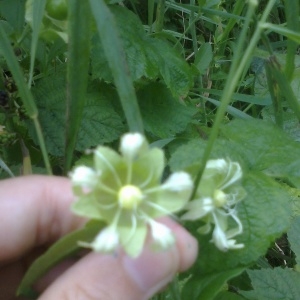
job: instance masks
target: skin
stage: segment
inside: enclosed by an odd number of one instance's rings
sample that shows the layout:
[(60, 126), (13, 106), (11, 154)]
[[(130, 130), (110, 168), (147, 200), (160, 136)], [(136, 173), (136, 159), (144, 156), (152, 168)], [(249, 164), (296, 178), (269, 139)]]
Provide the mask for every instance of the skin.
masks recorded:
[[(148, 299), (170, 282), (175, 274), (189, 268), (197, 257), (197, 241), (181, 226), (168, 218), (158, 220), (172, 229), (176, 239), (176, 244), (166, 251), (154, 252), (151, 248), (151, 238), (147, 239), (143, 252), (137, 259), (128, 258), (120, 249), (118, 255), (107, 255), (91, 252), (84, 253), (81, 258), (67, 260), (52, 270), (36, 284), (36, 289), (41, 293), (39, 300), (57, 299), (66, 300), (90, 300), (94, 299), (101, 300), (135, 300)], [(69, 179), (61, 177), (33, 175), (0, 181), (0, 300), (23, 299), (14, 297), (18, 285), (27, 268), (33, 260), (59, 238), (70, 232), (83, 226), (85, 220), (70, 213), (70, 205), (74, 200)]]

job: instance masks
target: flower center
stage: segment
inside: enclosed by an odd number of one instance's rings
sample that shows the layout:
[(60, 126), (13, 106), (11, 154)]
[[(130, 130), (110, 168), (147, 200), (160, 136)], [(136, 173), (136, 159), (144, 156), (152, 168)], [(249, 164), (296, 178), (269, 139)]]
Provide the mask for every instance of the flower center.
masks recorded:
[(131, 185), (127, 185), (123, 187), (122, 187), (119, 192), (118, 195), (118, 199), (119, 203), (122, 208), (130, 210), (137, 207), (142, 200), (143, 196), (142, 192), (141, 191), (138, 187)]
[(218, 190), (215, 190), (213, 195), (214, 203), (216, 207), (221, 207), (225, 205), (227, 201), (227, 198), (225, 193), (221, 190), (217, 189)]

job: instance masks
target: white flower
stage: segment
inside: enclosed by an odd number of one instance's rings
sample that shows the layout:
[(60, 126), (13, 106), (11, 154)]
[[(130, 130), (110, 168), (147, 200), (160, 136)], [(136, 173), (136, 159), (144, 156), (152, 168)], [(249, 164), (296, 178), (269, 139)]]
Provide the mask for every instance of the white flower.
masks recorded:
[[(79, 215), (93, 219), (101, 220), (108, 224), (107, 228), (97, 236), (90, 246), (97, 251), (106, 251), (113, 250), (117, 244), (122, 246), (126, 253), (132, 257), (138, 256), (142, 251), (149, 227), (155, 243), (165, 248), (175, 241), (168, 227), (153, 221), (159, 217), (169, 215), (182, 209), (188, 201), (193, 189), (193, 183), (189, 174), (182, 172), (174, 173), (161, 185), (161, 180), (164, 168), (164, 154), (162, 150), (157, 148), (150, 148), (145, 138), (140, 133), (130, 133), (122, 137), (120, 148), (121, 155), (108, 147), (100, 146), (93, 151), (94, 157), (94, 170), (81, 167), (70, 175), (73, 182), (73, 191), (78, 198), (72, 207), (73, 211)], [(88, 185), (90, 192), (85, 194), (84, 190)], [(104, 245), (107, 239), (109, 245)]]
[[(237, 215), (236, 210), (236, 204), (245, 197), (245, 190), (240, 186), (239, 181), (242, 177), (242, 169), (238, 163), (222, 159), (217, 159), (208, 161), (199, 185), (196, 192), (196, 199), (188, 203), (185, 207), (187, 211), (182, 217), (183, 220), (193, 220), (202, 219), (206, 224), (198, 229), (199, 233), (208, 233), (211, 229), (211, 224), (214, 224), (214, 227), (212, 240), (219, 249), (226, 252), (229, 249), (239, 249), (244, 246), (241, 244), (237, 244), (233, 237), (242, 233), (243, 229), (242, 224)], [(228, 219), (231, 218), (236, 222), (237, 226), (228, 230)]]

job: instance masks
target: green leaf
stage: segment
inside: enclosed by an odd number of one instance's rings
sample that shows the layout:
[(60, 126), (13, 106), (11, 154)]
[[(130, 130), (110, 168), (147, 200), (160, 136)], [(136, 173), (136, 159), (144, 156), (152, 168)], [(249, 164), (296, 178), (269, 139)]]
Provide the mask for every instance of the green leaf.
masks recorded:
[(130, 131), (134, 131), (143, 132), (143, 121), (141, 117), (135, 93), (131, 76), (128, 71), (128, 67), (123, 45), (119, 33), (115, 19), (109, 8), (103, 0), (90, 0), (91, 8), (96, 22), (97, 30), (101, 40), (104, 52), (111, 70), (117, 90), (126, 118)]
[(277, 33), (281, 35), (285, 36), (291, 40), (299, 44), (300, 42), (300, 33), (296, 31), (292, 30), (286, 28), (281, 25), (279, 25), (268, 23), (266, 23), (262, 25), (264, 29), (268, 29)]
[[(110, 9), (116, 21), (120, 37), (123, 43), (125, 54), (132, 79), (136, 81), (144, 77), (151, 79), (162, 77), (166, 84), (175, 96), (180, 97), (185, 96), (188, 92), (192, 84), (193, 80), (190, 67), (185, 61), (167, 42), (147, 36), (141, 23), (137, 16), (126, 8), (118, 6), (111, 6)], [(108, 62), (104, 53), (103, 41), (101, 42), (96, 36), (93, 38), (92, 57), (93, 78), (102, 78), (107, 81), (112, 81), (112, 74), (108, 66)]]
[(230, 292), (226, 291), (220, 293), (213, 299), (216, 300), (245, 300), (245, 298), (235, 293)]
[(101, 84), (98, 89), (92, 90), (86, 95), (87, 99), (83, 112), (82, 121), (77, 140), (76, 149), (82, 151), (93, 146), (114, 141), (119, 138), (120, 135), (124, 133), (126, 129), (119, 114), (114, 110), (113, 103), (117, 96), (114, 90), (109, 86), (105, 84)]
[(26, 0), (2, 0), (1, 2), (0, 0), (0, 5), (1, 17), (2, 17), (6, 20), (7, 20), (10, 25), (13, 26), (16, 31), (20, 32), (22, 31), (24, 27), (24, 23), (25, 5)]
[(248, 299), (258, 300), (272, 300), (281, 299), (298, 300), (300, 293), (300, 274), (292, 270), (287, 268), (283, 269), (279, 267), (274, 269), (251, 270), (247, 271), (248, 274), (251, 279), (254, 290), (252, 291), (240, 291), (240, 295), (241, 294)]
[(54, 244), (48, 249), (46, 253), (41, 256), (32, 264), (23, 278), (21, 283), (18, 289), (17, 294), (27, 296), (29, 297), (33, 295), (32, 285), (39, 279), (48, 271), (53, 267), (66, 258), (70, 256), (74, 255), (81, 249), (78, 245), (78, 241), (83, 241), (88, 242), (92, 241), (95, 236), (104, 226), (103, 222), (95, 221), (90, 221), (84, 228), (71, 233), (62, 238)]
[(142, 114), (145, 125), (145, 130), (161, 138), (169, 138), (182, 131), (183, 131), (191, 120), (196, 111), (194, 108), (188, 107), (181, 104), (175, 99), (167, 88), (163, 84), (155, 83), (151, 83), (146, 86), (137, 93)]
[[(178, 171), (186, 169), (192, 170), (194, 171), (198, 169), (201, 163), (204, 151), (207, 144), (207, 140), (197, 139), (192, 139), (187, 143), (177, 148), (172, 155), (169, 161), (170, 166), (172, 171)], [(243, 154), (238, 152), (240, 145), (232, 141), (227, 141), (222, 139), (218, 139), (215, 143), (213, 149), (211, 153), (210, 159), (227, 158), (233, 161), (236, 161), (243, 165), (244, 163)]]
[(249, 120), (245, 121), (241, 120), (236, 120), (226, 125), (222, 128), (222, 132), (225, 137), (239, 144), (240, 151), (248, 162), (250, 168), (262, 171), (270, 176), (282, 178), (292, 176), (300, 176), (300, 145), (292, 140), (281, 130), (277, 127), (269, 123), (258, 120)]
[(292, 223), (290, 228), (288, 231), (288, 242), (289, 240), (291, 250), (293, 251), (296, 256), (296, 262), (298, 266), (297, 266), (299, 269), (300, 265), (300, 216), (296, 216), (292, 221)]
[[(112, 88), (105, 84), (101, 84), (96, 88), (92, 87), (86, 95), (86, 103), (83, 112), (83, 116), (76, 146), (76, 150), (82, 151), (96, 145), (110, 142), (117, 139), (125, 130), (120, 117), (115, 111), (112, 104), (116, 97), (116, 94)], [(36, 82), (36, 84), (32, 89), (39, 110), (42, 128), (48, 150), (52, 155), (59, 156), (63, 156), (64, 152), (65, 124), (65, 112), (66, 98), (65, 93), (66, 85), (65, 72), (58, 73), (51, 76), (46, 77)], [(30, 136), (37, 142), (34, 130), (31, 124), (28, 124)]]
[(203, 43), (196, 54), (195, 61), (194, 63), (201, 74), (204, 74), (206, 70), (209, 66), (213, 58), (213, 54), (211, 44), (209, 43)]
[[(300, 142), (299, 122), (295, 114), (289, 109), (282, 111), (283, 126), (283, 130), (294, 140), (298, 142)], [(275, 124), (275, 119), (273, 106), (267, 106), (265, 107), (264, 107), (261, 113), (264, 120)]]
[(67, 77), (67, 102), (66, 100), (67, 109), (65, 139), (65, 160), (64, 173), (66, 174), (70, 169), (72, 162), (73, 154), (76, 144), (78, 134), (83, 115), (83, 111), (86, 101), (86, 93), (88, 82), (88, 77), (90, 57), (90, 36), (91, 12), (89, 4), (87, 1), (70, 0), (68, 3), (68, 35), (69, 39), (68, 52)]
[(235, 269), (229, 269), (225, 271), (217, 272), (210, 274), (202, 275), (197, 277), (197, 274), (184, 285), (182, 293), (183, 299), (196, 299), (207, 300), (216, 299), (214, 298), (224, 286), (228, 280), (238, 275), (243, 272), (244, 268), (237, 268)]
[(173, 95), (182, 98), (186, 96), (192, 86), (193, 80), (192, 72), (188, 65), (183, 58), (178, 55), (176, 51), (163, 41), (156, 39), (149, 39), (147, 56), (152, 60), (159, 66), (159, 70), (162, 77), (165, 83), (170, 89)]

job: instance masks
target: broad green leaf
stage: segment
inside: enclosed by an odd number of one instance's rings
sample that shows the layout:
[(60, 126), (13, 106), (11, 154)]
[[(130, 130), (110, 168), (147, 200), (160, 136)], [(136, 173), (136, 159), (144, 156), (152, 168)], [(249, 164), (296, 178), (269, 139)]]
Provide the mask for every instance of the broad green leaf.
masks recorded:
[(172, 137), (177, 133), (183, 131), (191, 120), (196, 111), (195, 109), (179, 103), (177, 99), (175, 99), (167, 88), (163, 84), (157, 83), (152, 83), (139, 90), (137, 94), (145, 126), (145, 130), (161, 138), (168, 138)]
[(228, 280), (238, 275), (243, 272), (244, 268), (237, 268), (235, 269), (229, 269), (225, 271), (217, 272), (211, 273), (213, 274), (208, 274), (197, 276), (197, 272), (195, 272), (195, 276), (192, 278), (184, 285), (182, 293), (182, 299), (196, 299), (207, 300), (216, 299), (214, 298), (224, 286)]
[(26, 0), (4, 0), (0, 1), (0, 9), (1, 17), (8, 21), (9, 24), (14, 27), (15, 30), (20, 33), (23, 29), (24, 28), (24, 24), (25, 4)]
[(220, 293), (213, 299), (216, 300), (245, 300), (245, 298), (237, 294), (232, 292), (225, 291)]
[(173, 95), (182, 98), (186, 96), (192, 86), (193, 78), (191, 70), (183, 58), (178, 55), (176, 51), (163, 41), (156, 39), (149, 39), (147, 55), (149, 59), (155, 62), (159, 67), (159, 72), (165, 83), (170, 89)]
[(300, 265), (300, 216), (296, 216), (298, 217), (293, 218), (291, 226), (287, 233), (288, 235), (288, 239), (290, 246), (291, 250), (293, 251), (296, 256), (296, 262), (298, 266), (297, 266), (299, 269)]
[(194, 63), (201, 74), (204, 74), (206, 70), (209, 66), (213, 58), (213, 54), (211, 44), (209, 43), (203, 43), (196, 54), (195, 61)]
[(299, 273), (287, 268), (283, 269), (279, 267), (273, 269), (252, 270), (246, 271), (251, 279), (254, 290), (250, 291), (239, 291), (246, 299), (255, 300), (272, 300), (281, 299), (298, 300), (300, 293), (300, 273)]
[(109, 86), (102, 84), (100, 86), (99, 91), (95, 91), (87, 94), (87, 102), (85, 105), (83, 112), (83, 117), (77, 140), (76, 149), (82, 151), (93, 146), (114, 141), (119, 138), (119, 136), (125, 132), (125, 127), (120, 116), (116, 112), (112, 104), (116, 97), (117, 97), (115, 93)]
[(46, 253), (41, 256), (32, 264), (23, 278), (17, 292), (18, 295), (22, 295), (30, 297), (35, 294), (31, 286), (39, 279), (48, 271), (53, 267), (66, 258), (74, 255), (81, 249), (78, 245), (78, 241), (91, 242), (97, 233), (103, 228), (104, 224), (98, 221), (91, 221), (82, 229), (73, 232), (69, 234), (62, 238), (54, 244), (48, 249)]
[[(83, 116), (76, 146), (76, 150), (82, 151), (96, 145), (110, 142), (118, 138), (125, 130), (120, 117), (114, 110), (112, 103), (117, 97), (116, 93), (106, 84), (100, 84), (98, 88), (92, 88), (86, 95), (87, 100), (83, 112)], [(63, 72), (42, 79), (36, 82), (36, 85), (32, 88), (40, 114), (41, 124), (49, 153), (56, 156), (63, 156), (64, 150), (65, 126), (66, 84), (65, 75)], [(28, 124), (30, 136), (36, 141), (36, 137), (32, 126)]]
[[(187, 143), (177, 148), (170, 158), (169, 163), (172, 171), (178, 171), (186, 169), (197, 171), (201, 163), (204, 151), (207, 145), (207, 141), (202, 139), (192, 139)], [(243, 165), (243, 154), (240, 154), (238, 150), (240, 146), (237, 143), (221, 139), (217, 139), (215, 143), (214, 147), (211, 153), (211, 159), (225, 158), (229, 158), (233, 161), (237, 161)]]
[[(132, 79), (136, 81), (144, 77), (151, 79), (161, 78), (162, 77), (166, 84), (177, 97), (182, 97), (187, 94), (192, 84), (192, 76), (190, 68), (183, 58), (165, 41), (147, 36), (141, 23), (137, 16), (127, 9), (119, 6), (111, 6), (110, 9), (115, 18), (120, 35), (123, 43), (125, 54)], [(112, 81), (112, 74), (108, 66), (108, 62), (104, 54), (103, 40), (102, 43), (96, 36), (93, 38), (92, 57), (93, 78), (102, 78), (108, 81)]]
[(143, 121), (141, 117), (132, 80), (128, 67), (127, 59), (126, 58), (123, 44), (120, 38), (120, 33), (117, 26), (115, 18), (109, 8), (103, 0), (89, 0), (96, 24), (98, 33), (103, 46), (103, 50), (111, 70), (120, 100), (130, 131), (135, 132), (135, 131), (143, 133)]
[[(298, 142), (300, 142), (300, 137), (299, 122), (295, 114), (289, 109), (282, 111), (283, 127), (284, 131), (294, 140)], [(271, 122), (275, 124), (275, 121), (274, 110), (272, 106), (267, 106), (265, 107), (264, 107), (261, 113), (264, 120)]]
[(235, 142), (240, 145), (240, 150), (244, 157), (249, 162), (249, 166), (253, 169), (260, 170), (271, 176), (277, 177), (300, 176), (300, 145), (289, 138), (283, 131), (271, 124), (260, 120), (250, 120), (244, 121), (240, 120), (236, 120), (231, 122), (222, 128), (222, 134), (227, 138)]

